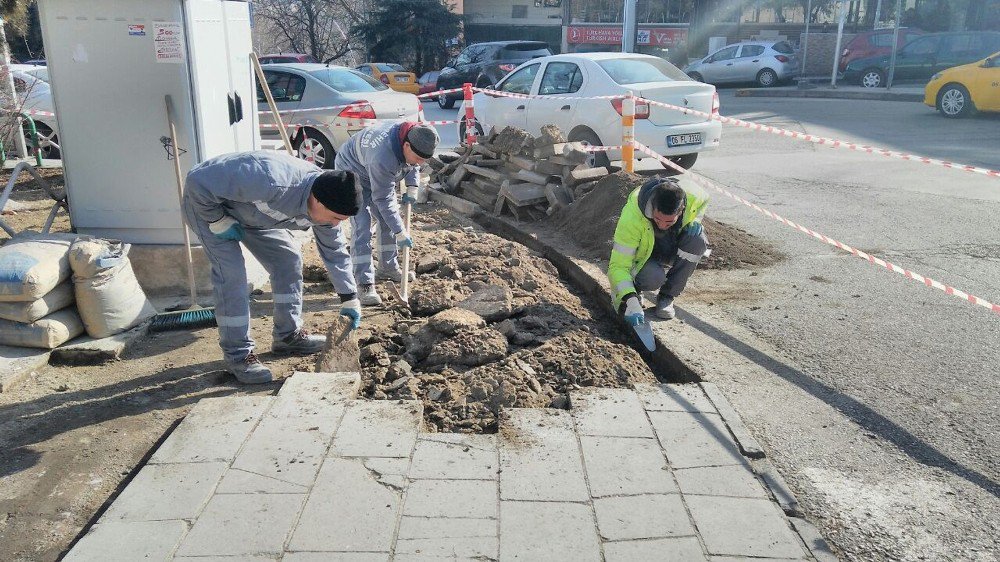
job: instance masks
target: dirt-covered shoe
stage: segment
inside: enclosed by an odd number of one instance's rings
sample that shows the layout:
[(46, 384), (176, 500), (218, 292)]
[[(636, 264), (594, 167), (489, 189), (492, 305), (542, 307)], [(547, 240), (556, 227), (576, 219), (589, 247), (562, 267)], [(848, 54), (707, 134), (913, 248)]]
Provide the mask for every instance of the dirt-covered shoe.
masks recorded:
[(369, 285), (363, 285), (359, 294), (359, 300), (363, 306), (377, 306), (382, 304), (382, 300), (376, 291), (374, 284)]
[(660, 296), (657, 300), (655, 308), (655, 313), (658, 318), (669, 320), (675, 318), (675, 311), (673, 303), (673, 298), (668, 296)]
[[(392, 281), (396, 283), (401, 283), (402, 275), (401, 269), (396, 269), (388, 270), (378, 269), (376, 272), (376, 279), (381, 280)], [(415, 271), (409, 271), (408, 273), (409, 281), (411, 282), (415, 280)]]
[(272, 344), (272, 352), (282, 355), (309, 355), (321, 352), (326, 342), (326, 336), (314, 335), (303, 329), (301, 329), (296, 332), (288, 336), (281, 340), (275, 340)]
[(268, 383), (273, 380), (273, 376), (270, 370), (261, 363), (255, 354), (252, 351), (243, 361), (233, 362), (226, 361), (226, 368), (236, 377), (238, 381), (244, 384), (259, 384)]

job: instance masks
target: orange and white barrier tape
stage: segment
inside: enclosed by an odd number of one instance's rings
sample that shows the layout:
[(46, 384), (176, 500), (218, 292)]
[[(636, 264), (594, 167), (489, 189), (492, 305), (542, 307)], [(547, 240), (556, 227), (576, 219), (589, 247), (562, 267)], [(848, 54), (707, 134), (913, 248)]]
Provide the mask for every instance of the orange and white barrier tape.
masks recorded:
[(1000, 305), (972, 295), (953, 287), (901, 267), (897, 265), (869, 254), (791, 221), (767, 209), (761, 207), (721, 187), (704, 177), (689, 171), (655, 152), (643, 144), (636, 142), (636, 149), (658, 160), (665, 165), (681, 173), (687, 174), (691, 179), (700, 185), (718, 192), (759, 212), (769, 217), (821, 241), (862, 259), (872, 264), (889, 270), (926, 285), (990, 310), (1000, 316)]
[(432, 97), (444, 94), (454, 93), (463, 91), (463, 87), (458, 87), (460, 88), (456, 88), (436, 91), (418, 95), (418, 98)]
[(622, 99), (627, 96), (623, 94), (619, 95), (595, 96), (585, 97), (557, 95), (536, 95), (513, 93), (481, 88), (473, 88), (473, 91), (500, 97), (506, 97), (522, 99), (533, 99), (564, 100), (579, 100), (602, 99), (610, 100), (615, 99)]
[(38, 116), (55, 117), (55, 113), (46, 111), (38, 110), (27, 110), (19, 111), (15, 109), (8, 108), (4, 108), (0, 110), (5, 113), (24, 114), (31, 116)]
[(761, 124), (715, 114), (711, 114), (696, 110), (656, 101), (645, 99), (648, 104), (666, 108), (719, 121), (724, 124), (730, 124), (750, 129), (806, 141), (835, 148), (842, 148), (910, 161), (918, 162), (927, 164), (1000, 178), (1000, 171), (920, 156), (882, 148), (822, 137)]

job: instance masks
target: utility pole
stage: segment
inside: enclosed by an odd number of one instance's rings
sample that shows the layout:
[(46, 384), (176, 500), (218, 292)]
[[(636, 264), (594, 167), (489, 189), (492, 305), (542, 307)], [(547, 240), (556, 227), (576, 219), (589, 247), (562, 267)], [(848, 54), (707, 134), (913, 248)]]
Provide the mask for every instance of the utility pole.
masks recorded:
[(19, 155), (23, 159), (28, 159), (27, 146), (20, 116), (18, 115), (21, 109), (18, 98), (12, 73), (10, 67), (10, 52), (5, 29), (5, 23), (2, 17), (0, 17), (0, 42), (2, 42), (2, 57), (3, 71), (6, 75), (2, 87), (3, 89), (2, 96), (10, 100), (10, 108), (4, 108), (12, 111), (10, 115), (16, 125), (13, 132), (15, 137), (14, 142)]
[(889, 72), (887, 80), (887, 91), (891, 88), (894, 76), (895, 67), (898, 47), (898, 41), (901, 18), (901, 4), (902, 0), (897, 0), (896, 11), (896, 18), (893, 35), (891, 56)]
[(568, 37), (568, 27), (572, 22), (572, 9), (571, 0), (562, 0), (562, 22), (561, 45), (561, 53), (565, 53), (569, 52)]
[(882, 0), (876, 0), (876, 6), (873, 26), (873, 30), (879, 29), (880, 22), (881, 6)]
[(622, 52), (627, 53), (631, 53), (635, 51), (635, 44), (637, 32), (636, 9), (637, 0), (625, 0), (624, 5), (623, 25), (622, 48)]
[(839, 67), (839, 62), (841, 55), (841, 49), (844, 27), (847, 14), (847, 6), (845, 2), (841, 0), (840, 5), (840, 13), (836, 45), (834, 52), (833, 68), (831, 78), (831, 87), (836, 88), (837, 84), (837, 78)]
[(807, 4), (807, 9), (805, 15), (805, 25), (804, 40), (802, 60), (802, 65), (800, 75), (799, 88), (805, 88), (809, 87), (805, 77), (807, 62), (809, 39), (809, 32), (811, 16), (811, 0), (809, 0)]

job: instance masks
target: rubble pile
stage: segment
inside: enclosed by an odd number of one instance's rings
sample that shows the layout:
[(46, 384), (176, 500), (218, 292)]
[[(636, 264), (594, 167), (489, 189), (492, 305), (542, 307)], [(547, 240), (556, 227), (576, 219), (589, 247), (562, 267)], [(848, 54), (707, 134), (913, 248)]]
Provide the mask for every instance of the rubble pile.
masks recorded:
[(431, 187), (466, 199), (497, 215), (507, 211), (519, 220), (538, 220), (568, 206), (594, 188), (598, 180), (609, 173), (606, 167), (590, 167), (591, 156), (579, 142), (568, 142), (559, 128), (553, 125), (542, 126), (537, 137), (517, 128), (509, 126), (482, 139), (481, 143), (465, 147), (461, 153), (443, 153), (427, 161), (432, 168)]

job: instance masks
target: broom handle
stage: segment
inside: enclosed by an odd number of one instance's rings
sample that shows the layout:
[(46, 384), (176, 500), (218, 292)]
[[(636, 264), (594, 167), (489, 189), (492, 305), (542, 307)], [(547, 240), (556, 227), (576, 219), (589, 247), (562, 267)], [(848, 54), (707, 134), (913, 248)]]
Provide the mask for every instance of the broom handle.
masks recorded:
[(179, 201), (181, 208), (181, 221), (186, 252), (186, 261), (191, 309), (197, 305), (197, 296), (190, 236), (188, 228), (183, 216), (183, 180), (179, 160), (179, 153), (174, 109), (170, 95), (166, 95), (165, 100), (171, 143), (172, 158)]
[[(403, 247), (402, 264), (401, 293), (404, 300), (408, 300), (409, 271), (410, 251), (409, 247)], [(404, 225), (408, 236), (413, 237), (410, 231), (412, 203), (406, 203), (404, 210)]]
[(288, 154), (294, 156), (294, 151), (289, 136), (277, 107), (265, 75), (255, 52), (250, 52), (250, 58), (251, 62), (257, 76), (261, 89), (264, 94), (278, 130)]

